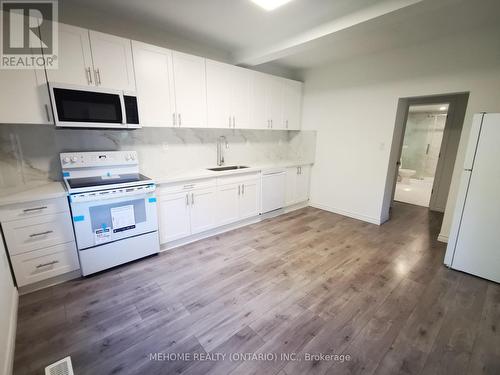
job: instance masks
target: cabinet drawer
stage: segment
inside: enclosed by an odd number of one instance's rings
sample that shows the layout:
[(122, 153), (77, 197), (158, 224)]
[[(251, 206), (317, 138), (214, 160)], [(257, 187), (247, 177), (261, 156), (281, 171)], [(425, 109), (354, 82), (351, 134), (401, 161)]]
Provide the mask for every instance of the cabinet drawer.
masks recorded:
[(11, 256), (12, 265), (17, 280), (18, 286), (23, 286), (69, 272), (80, 268), (76, 248), (74, 242), (64, 244), (55, 246), (18, 255)]
[(61, 198), (42, 200), (30, 202), (8, 205), (0, 207), (0, 222), (15, 220), (34, 217), (55, 213), (69, 211), (68, 201), (66, 197), (61, 197)]
[(185, 191), (190, 191), (194, 189), (206, 188), (215, 187), (217, 181), (213, 178), (209, 179), (193, 180), (180, 183), (171, 184), (165, 185), (161, 185), (158, 189), (158, 195), (177, 193)]
[(218, 177), (217, 180), (217, 185), (220, 186), (230, 184), (235, 184), (245, 182), (245, 181), (259, 179), (260, 177), (260, 172), (254, 173), (256, 172), (252, 172), (250, 173), (245, 173), (233, 175), (222, 177)]
[(11, 255), (19, 254), (51, 246), (66, 243), (74, 240), (73, 230), (69, 212), (60, 213), (40, 216), (27, 219), (11, 221), (2, 223), (2, 227), (7, 245), (10, 256)]

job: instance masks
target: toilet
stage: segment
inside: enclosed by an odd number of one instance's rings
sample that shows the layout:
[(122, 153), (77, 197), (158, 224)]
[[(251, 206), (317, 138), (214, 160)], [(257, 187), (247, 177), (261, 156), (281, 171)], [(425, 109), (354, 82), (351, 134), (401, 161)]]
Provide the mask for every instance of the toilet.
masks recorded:
[(399, 175), (401, 179), (400, 182), (404, 184), (410, 184), (410, 177), (414, 176), (416, 174), (416, 170), (406, 169), (400, 168), (399, 171)]

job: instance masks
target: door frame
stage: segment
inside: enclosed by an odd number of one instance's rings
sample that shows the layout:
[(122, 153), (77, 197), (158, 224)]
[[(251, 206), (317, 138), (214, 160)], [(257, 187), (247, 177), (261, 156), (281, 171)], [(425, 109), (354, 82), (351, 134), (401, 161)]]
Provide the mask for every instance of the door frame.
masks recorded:
[[(404, 138), (409, 111), (410, 106), (415, 105), (440, 104), (449, 104), (444, 132), (440, 150), (440, 155), (436, 169), (433, 186), (433, 190), (429, 204), (429, 209), (444, 212), (444, 207), (437, 207), (437, 196), (440, 188), (442, 189), (441, 182), (445, 172), (453, 173), (451, 171), (445, 171), (446, 160), (454, 165), (455, 161), (461, 134), (468, 100), (469, 96), (469, 92), (459, 92), (461, 93), (441, 94), (424, 96), (400, 98), (398, 101), (395, 124), (391, 149), (382, 210), (382, 222), (389, 220), (394, 202), (394, 197), (402, 152)], [(447, 197), (451, 182), (451, 174), (450, 174), (445, 193)], [(452, 139), (452, 132), (459, 134)]]

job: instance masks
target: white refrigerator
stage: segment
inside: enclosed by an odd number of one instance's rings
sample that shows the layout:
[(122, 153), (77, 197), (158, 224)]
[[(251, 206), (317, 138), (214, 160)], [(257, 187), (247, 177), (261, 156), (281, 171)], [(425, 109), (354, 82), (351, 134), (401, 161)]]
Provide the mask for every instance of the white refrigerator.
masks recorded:
[(444, 263), (452, 268), (500, 283), (500, 113), (484, 113), (474, 115), (473, 122), (466, 154), (463, 173), (461, 179), (455, 211)]

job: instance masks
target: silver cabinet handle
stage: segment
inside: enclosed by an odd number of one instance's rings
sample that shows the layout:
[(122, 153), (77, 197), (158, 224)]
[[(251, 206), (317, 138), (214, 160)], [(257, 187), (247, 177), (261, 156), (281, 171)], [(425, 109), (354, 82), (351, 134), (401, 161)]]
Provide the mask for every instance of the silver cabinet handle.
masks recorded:
[(40, 264), (36, 266), (37, 269), (52, 265), (59, 263), (58, 259), (47, 263), (41, 264)]
[(271, 124), (271, 128), (273, 128), (273, 120), (272, 119), (270, 120)]
[(300, 174), (302, 174), (302, 168), (300, 165), (299, 170)]
[(178, 123), (179, 127), (182, 125), (181, 120), (181, 115), (179, 112), (178, 117)]
[(91, 69), (92, 68), (88, 67), (84, 70), (86, 70), (87, 80), (88, 80), (88, 84), (93, 84), (92, 78)]
[(44, 210), (45, 209), (47, 209), (47, 206), (41, 206), (39, 207), (24, 209), (23, 212), (28, 213), (28, 212)]
[(50, 105), (46, 104), (44, 105), (47, 118), (47, 121), (50, 122), (51, 122), (51, 119), (49, 110), (49, 106)]
[(94, 70), (95, 74), (95, 78), (96, 82), (97, 85), (101, 85), (101, 82), (100, 69), (98, 68)]
[(190, 205), (189, 204), (189, 194), (186, 194), (186, 206)]
[(191, 204), (194, 205), (194, 193), (191, 193)]
[(238, 195), (241, 195), (241, 185), (238, 185)]
[(188, 185), (184, 185), (183, 188), (184, 189), (190, 189), (194, 187), (194, 184), (186, 184)]
[(242, 195), (244, 195), (245, 190), (245, 186), (243, 183), (242, 185)]
[(52, 233), (54, 232), (51, 230), (47, 230), (49, 231), (46, 231), (38, 233), (30, 234), (29, 237), (32, 238), (45, 235)]
[(175, 113), (176, 112), (172, 113), (173, 122), (173, 126), (176, 126), (176, 117)]

